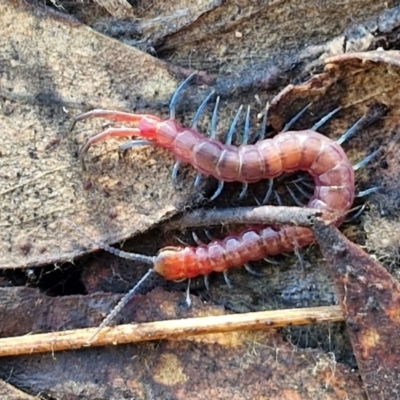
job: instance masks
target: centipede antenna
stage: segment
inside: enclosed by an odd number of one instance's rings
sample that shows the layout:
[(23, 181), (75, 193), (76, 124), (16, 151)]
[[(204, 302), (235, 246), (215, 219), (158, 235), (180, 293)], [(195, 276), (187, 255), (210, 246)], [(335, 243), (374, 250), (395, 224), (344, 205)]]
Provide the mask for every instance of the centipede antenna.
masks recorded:
[(233, 289), (233, 285), (229, 277), (228, 272), (229, 271), (225, 270), (223, 272), (223, 276), (226, 283), (229, 289)]
[(380, 151), (379, 149), (375, 151), (353, 166), (353, 170), (356, 171), (361, 168), (362, 168), (370, 162)]
[(253, 269), (250, 264), (246, 263), (244, 266), (247, 272), (252, 275), (254, 276), (261, 277), (266, 275)]
[(343, 135), (339, 137), (336, 141), (339, 145), (341, 145), (353, 135), (367, 120), (366, 116), (363, 116), (354, 123)]
[(211, 291), (210, 290), (210, 281), (209, 277), (210, 275), (208, 274), (203, 276), (204, 282), (205, 287), (207, 292)]
[(129, 141), (124, 144), (119, 146), (118, 148), (118, 152), (120, 153), (124, 152), (129, 149), (133, 147), (150, 145), (154, 145), (155, 143), (152, 141), (145, 139), (136, 139), (138, 140), (133, 140)]
[(282, 201), (280, 196), (278, 192), (276, 191), (275, 190), (274, 195), (276, 200), (279, 206), (282, 206)]
[(191, 280), (189, 277), (188, 282), (188, 283), (186, 291), (186, 303), (189, 309), (191, 307), (192, 303), (190, 296), (190, 288)]
[(303, 115), (310, 107), (313, 104), (311, 103), (310, 103), (306, 106), (291, 119), (284, 127), (282, 131), (283, 132), (285, 132), (289, 130)]
[(267, 204), (270, 199), (271, 195), (272, 195), (274, 182), (273, 178), (270, 178), (269, 181), (268, 189), (266, 194), (261, 204), (263, 205)]
[(154, 260), (155, 262), (156, 257), (146, 256), (141, 254), (126, 252), (115, 248), (104, 243), (98, 241), (90, 237), (86, 232), (76, 225), (71, 221), (67, 219), (63, 220), (69, 225), (77, 232), (86, 239), (100, 248), (118, 257), (147, 264), (154, 265)]
[(232, 144), (233, 137), (235, 132), (236, 126), (240, 117), (241, 112), (243, 108), (243, 105), (241, 105), (238, 110), (231, 124), (230, 128), (226, 137), (225, 144), (228, 145)]
[(366, 207), (366, 203), (365, 203), (360, 207), (359, 207), (358, 211), (353, 215), (351, 217), (344, 220), (345, 223), (350, 223), (359, 218), (364, 211)]
[(180, 166), (181, 162), (178, 160), (174, 163), (171, 175), (172, 181), (175, 188), (178, 188), (178, 179), (177, 179)]
[(195, 243), (199, 246), (203, 245), (204, 244), (199, 238), (197, 234), (193, 231), (191, 232), (192, 236), (192, 237)]
[(301, 207), (305, 206), (304, 205), (298, 198), (295, 194), (290, 188), (287, 184), (285, 185), (288, 192), (297, 206)]
[(223, 189), (224, 185), (224, 181), (218, 181), (218, 185), (216, 190), (213, 195), (210, 199), (210, 201), (212, 201), (216, 199), (221, 193)]
[(109, 324), (120, 312), (132, 298), (135, 293), (136, 293), (138, 289), (149, 277), (154, 271), (153, 269), (149, 269), (145, 275), (141, 278), (131, 290), (123, 296), (117, 304), (108, 315), (102, 322), (91, 338), (89, 339), (88, 344), (92, 343), (95, 338), (99, 333), (102, 329), (109, 325)]
[(355, 195), (356, 199), (357, 198), (365, 197), (380, 190), (381, 188), (380, 186), (376, 186), (362, 191), (357, 192)]
[(239, 201), (240, 200), (244, 198), (246, 194), (248, 189), (248, 185), (247, 183), (243, 183), (242, 185), (242, 189), (238, 197)]
[(245, 120), (244, 133), (242, 138), (242, 142), (241, 144), (245, 145), (247, 144), (249, 140), (250, 128), (250, 106), (248, 106), (247, 109)]
[(208, 103), (211, 98), (215, 93), (215, 90), (212, 90), (206, 97), (201, 104), (197, 110), (195, 115), (193, 119), (192, 126), (191, 126), (193, 130), (197, 129), (197, 125)]
[(311, 128), (311, 130), (316, 131), (328, 121), (338, 112), (343, 108), (339, 107), (329, 113), (320, 120), (314, 124)]
[(281, 263), (273, 259), (267, 257), (263, 257), (263, 260), (268, 263), (274, 265), (280, 265)]
[(221, 97), (217, 96), (213, 112), (211, 121), (210, 138), (214, 138), (213, 139), (216, 137), (218, 120), (218, 111), (220, 98)]
[(175, 119), (176, 111), (176, 105), (178, 100), (181, 93), (187, 86), (196, 74), (197, 73), (193, 73), (187, 77), (178, 87), (174, 93), (172, 97), (169, 105), (170, 115), (170, 119), (173, 120)]

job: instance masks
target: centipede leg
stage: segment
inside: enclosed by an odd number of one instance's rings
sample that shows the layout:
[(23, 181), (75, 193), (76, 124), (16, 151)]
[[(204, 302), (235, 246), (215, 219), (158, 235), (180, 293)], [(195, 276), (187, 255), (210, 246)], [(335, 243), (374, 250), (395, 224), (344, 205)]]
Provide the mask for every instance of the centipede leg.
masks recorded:
[(203, 230), (208, 239), (211, 241), (215, 240), (215, 239), (207, 229), (205, 229)]
[(128, 150), (134, 147), (144, 146), (149, 145), (154, 145), (154, 142), (146, 139), (135, 139), (137, 140), (132, 140), (120, 146), (119, 145), (118, 151), (119, 153), (123, 153)]
[(312, 195), (312, 193), (308, 192), (307, 192), (296, 182), (292, 182), (297, 189), (305, 198), (310, 199)]
[(248, 273), (254, 276), (259, 277), (265, 276), (266, 275), (253, 269), (250, 264), (246, 263), (245, 265), (244, 263), (244, 267)]
[(233, 285), (229, 277), (228, 272), (226, 269), (224, 272), (223, 270), (223, 275), (225, 282), (227, 285), (229, 289), (233, 289)]
[(285, 132), (289, 130), (303, 115), (310, 107), (311, 105), (311, 103), (310, 103), (306, 106), (299, 112), (287, 123), (285, 125), (282, 131), (283, 132)]
[(362, 191), (356, 192), (355, 197), (359, 198), (369, 196), (371, 194), (376, 192), (380, 190), (382, 188), (379, 186), (375, 186), (373, 187)]
[(207, 292), (210, 292), (210, 278), (209, 280), (210, 274), (209, 276), (208, 274), (203, 276), (204, 284)]
[(316, 131), (327, 122), (338, 112), (342, 109), (341, 108), (340, 106), (329, 113), (320, 120), (314, 124), (311, 128), (311, 130)]
[(190, 288), (191, 280), (189, 277), (186, 291), (186, 295), (185, 298), (187, 307), (190, 308), (192, 304), (192, 302), (190, 296)]
[(344, 134), (339, 137), (336, 141), (339, 145), (341, 145), (346, 141), (358, 130), (366, 123), (368, 119), (366, 116), (363, 116), (357, 120)]
[(263, 117), (263, 122), (262, 120), (261, 128), (255, 139), (256, 141), (263, 140), (264, 140), (266, 133), (268, 121), (268, 116), (269, 104), (268, 101), (264, 110)]
[(204, 244), (199, 238), (195, 232), (193, 230), (192, 233), (192, 237), (195, 243), (199, 246), (203, 244)]
[[(248, 106), (245, 119), (245, 123), (244, 132), (241, 145), (247, 145), (248, 141), (249, 141), (250, 129), (250, 106)], [(248, 185), (249, 184), (245, 183), (242, 185), (242, 189), (238, 197), (239, 201), (240, 200), (246, 195), (248, 189)]]
[(293, 191), (292, 191), (288, 185), (285, 185), (288, 192), (291, 197), (297, 206), (298, 205), (299, 207), (303, 207), (304, 205), (297, 197)]
[(189, 82), (193, 79), (196, 74), (197, 73), (193, 73), (187, 77), (178, 87), (174, 93), (172, 97), (169, 105), (170, 115), (170, 119), (173, 120), (175, 119), (176, 111), (176, 106), (179, 99), (179, 97), (184, 89), (188, 86)]
[(231, 145), (232, 143), (236, 128), (238, 122), (243, 108), (243, 105), (241, 105), (238, 110), (231, 124), (227, 135), (225, 140), (225, 144), (227, 145)]
[(224, 187), (224, 181), (218, 181), (218, 185), (216, 190), (213, 195), (210, 199), (210, 201), (212, 201), (218, 197), (221, 193)]
[(173, 167), (172, 171), (171, 176), (172, 181), (175, 188), (178, 188), (178, 178), (177, 180), (179, 170), (181, 163), (178, 159), (174, 164)]
[(276, 191), (275, 190), (274, 195), (276, 200), (279, 206), (283, 206), (281, 205), (283, 204), (280, 196), (278, 192)]
[(267, 204), (272, 194), (273, 190), (274, 181), (272, 177), (270, 180), (269, 178), (269, 184), (267, 192), (264, 198), (261, 203), (261, 205), (263, 205)]
[(199, 190), (202, 179), (202, 175), (203, 176), (201, 173), (197, 173), (193, 184), (193, 189), (194, 187), (195, 191), (199, 192), (201, 190)]
[(248, 184), (246, 183), (244, 184), (242, 184), (242, 189), (238, 197), (239, 200), (243, 199), (245, 196), (247, 192), (248, 188)]
[(263, 257), (263, 260), (268, 263), (274, 265), (280, 265), (281, 263), (277, 261), (267, 257)]
[(250, 106), (248, 106), (245, 118), (245, 122), (244, 131), (241, 144), (243, 145), (247, 145), (249, 140), (250, 132)]
[(379, 149), (375, 151), (353, 166), (353, 170), (356, 171), (361, 168), (362, 168), (370, 162), (380, 151)]

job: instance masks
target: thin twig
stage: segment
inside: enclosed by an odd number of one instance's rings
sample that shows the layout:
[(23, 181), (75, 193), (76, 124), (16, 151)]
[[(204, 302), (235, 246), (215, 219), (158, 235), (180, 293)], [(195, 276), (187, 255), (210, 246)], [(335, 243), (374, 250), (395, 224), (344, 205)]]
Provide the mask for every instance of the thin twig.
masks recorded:
[(330, 223), (334, 222), (341, 216), (336, 213), (330, 211), (318, 209), (297, 207), (273, 206), (269, 205), (257, 207), (240, 207), (220, 209), (202, 209), (186, 214), (178, 219), (168, 222), (165, 226), (165, 230), (183, 229), (189, 227), (194, 227), (224, 224), (254, 224), (277, 225), (295, 225), (307, 227), (313, 226), (316, 218), (320, 218), (326, 223)]
[(336, 322), (344, 320), (341, 310), (339, 306), (326, 306), (322, 307), (282, 310), (257, 312), (251, 313), (226, 315), (184, 319), (135, 324), (122, 325), (104, 328), (89, 345), (89, 341), (97, 331), (98, 327), (51, 333), (38, 334), (0, 339), (0, 357), (7, 356), (51, 352), (76, 349), (91, 346), (104, 346), (164, 339), (186, 339), (191, 336), (204, 334), (251, 330), (260, 330), (289, 326), (298, 326), (319, 323)]

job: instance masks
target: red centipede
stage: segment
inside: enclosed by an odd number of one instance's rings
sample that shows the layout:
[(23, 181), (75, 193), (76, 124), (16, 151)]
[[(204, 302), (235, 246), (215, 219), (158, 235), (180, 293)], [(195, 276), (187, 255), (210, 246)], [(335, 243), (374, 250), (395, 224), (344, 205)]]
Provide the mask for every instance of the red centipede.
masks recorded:
[[(328, 138), (311, 130), (286, 132), (269, 139), (262, 140), (254, 145), (246, 145), (237, 147), (224, 145), (219, 142), (205, 138), (197, 132), (189, 130), (191, 137), (191, 150), (175, 152), (176, 147), (169, 147), (176, 154), (186, 154), (186, 158), (178, 157), (183, 161), (188, 161), (197, 169), (203, 173), (225, 181), (255, 182), (262, 179), (273, 178), (285, 172), (291, 172), (299, 170), (308, 172), (314, 179), (315, 184), (314, 193), (306, 207), (336, 211), (343, 215), (349, 210), (353, 202), (355, 193), (354, 171), (351, 164), (340, 145)], [(267, 255), (277, 255), (313, 243), (314, 239), (312, 231), (308, 228), (289, 226), (281, 227), (263, 227), (246, 229), (237, 235), (195, 247), (173, 248), (162, 249), (154, 261), (154, 270), (167, 279), (175, 279), (190, 278), (199, 275), (207, 275), (213, 271), (222, 272), (232, 267), (239, 267), (251, 261), (259, 260)], [(156, 139), (164, 122), (158, 122), (158, 132), (154, 135)], [(182, 132), (187, 132), (180, 126), (176, 138), (180, 137)], [(184, 146), (183, 141), (179, 139), (178, 146)], [(338, 226), (342, 220), (338, 219)]]
[[(263, 179), (271, 179), (288, 172), (305, 171), (311, 175), (315, 184), (313, 194), (306, 207), (335, 211), (340, 215), (345, 215), (352, 205), (355, 195), (355, 181), (353, 167), (339, 143), (313, 130), (287, 131), (269, 139), (260, 140), (254, 144), (243, 144), (239, 146), (223, 143), (213, 138), (206, 137), (194, 129), (182, 126), (174, 120), (174, 111), (169, 119), (163, 120), (154, 115), (134, 114), (109, 110), (94, 110), (76, 117), (74, 123), (83, 119), (100, 117), (115, 121), (132, 123), (132, 128), (110, 128), (90, 138), (81, 150), (82, 157), (92, 145), (110, 137), (141, 137), (172, 152), (178, 160), (192, 165), (196, 170), (205, 175), (212, 176), (221, 181), (230, 182), (254, 183)], [(168, 247), (160, 250), (156, 257), (147, 257), (153, 265), (153, 270), (168, 280), (176, 280), (209, 274), (214, 271), (223, 272), (232, 267), (238, 267), (267, 256), (292, 251), (297, 248), (313, 243), (314, 237), (310, 228), (288, 226), (281, 227), (251, 227), (238, 234), (195, 247)], [(343, 219), (339, 217), (335, 224), (340, 225)], [(144, 262), (145, 255), (140, 258)]]

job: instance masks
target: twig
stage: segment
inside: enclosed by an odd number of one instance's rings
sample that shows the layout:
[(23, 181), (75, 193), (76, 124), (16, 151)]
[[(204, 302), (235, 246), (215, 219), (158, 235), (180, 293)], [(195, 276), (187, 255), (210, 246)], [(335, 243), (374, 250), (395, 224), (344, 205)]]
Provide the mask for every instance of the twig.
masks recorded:
[(219, 209), (202, 209), (187, 214), (176, 220), (172, 220), (165, 225), (165, 230), (183, 229), (189, 227), (207, 226), (221, 224), (255, 224), (278, 225), (295, 225), (309, 227), (313, 226), (316, 218), (319, 218), (328, 224), (337, 220), (341, 215), (326, 210), (296, 207), (272, 206), (266, 206), (256, 207), (242, 207)]
[(88, 343), (98, 329), (98, 327), (51, 333), (38, 334), (0, 339), (0, 356), (7, 356), (51, 352), (76, 349), (91, 346), (103, 346), (163, 339), (186, 339), (190, 336), (213, 333), (220, 333), (236, 331), (267, 329), (289, 326), (297, 326), (311, 324), (344, 321), (340, 306), (326, 306), (323, 307), (282, 310), (205, 317), (163, 321), (138, 324), (130, 324), (104, 328), (90, 345)]

